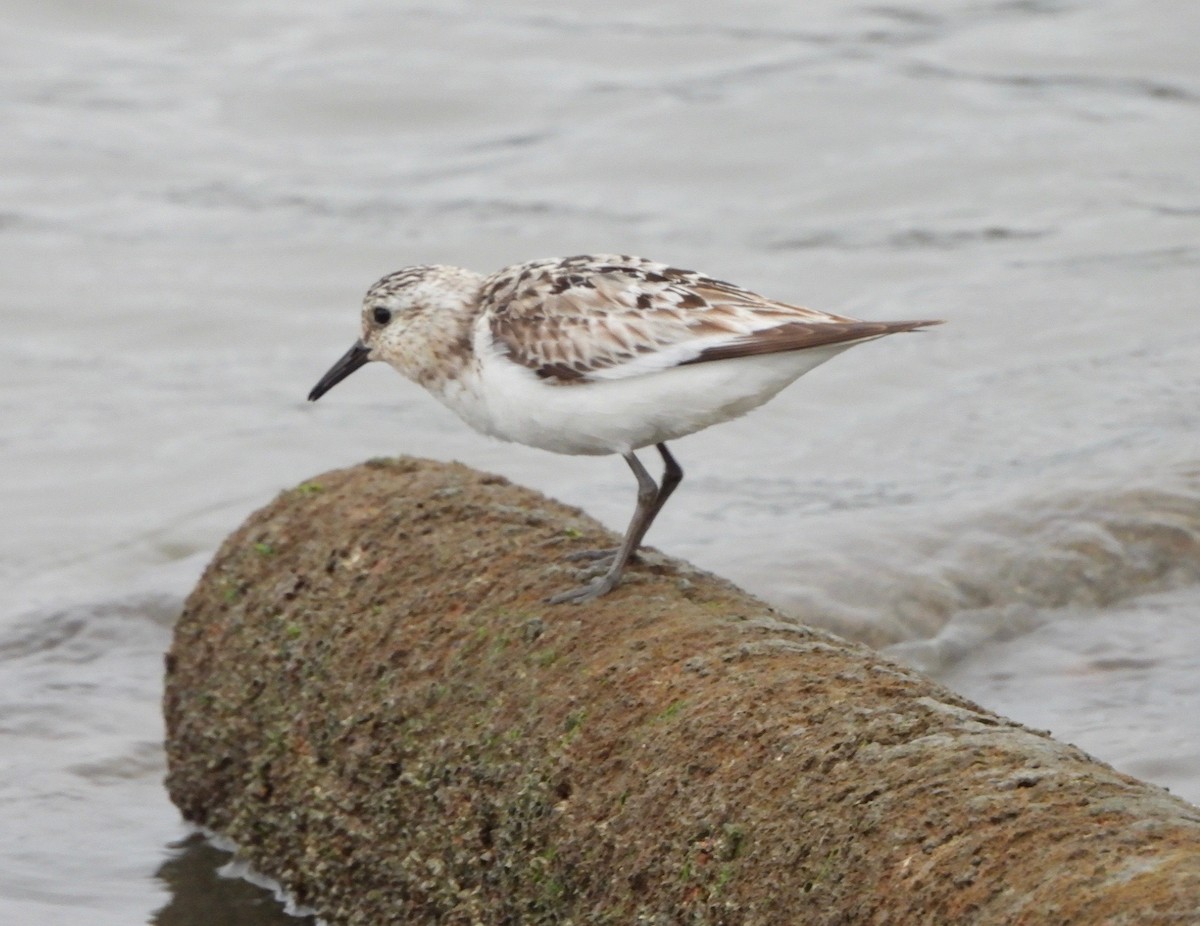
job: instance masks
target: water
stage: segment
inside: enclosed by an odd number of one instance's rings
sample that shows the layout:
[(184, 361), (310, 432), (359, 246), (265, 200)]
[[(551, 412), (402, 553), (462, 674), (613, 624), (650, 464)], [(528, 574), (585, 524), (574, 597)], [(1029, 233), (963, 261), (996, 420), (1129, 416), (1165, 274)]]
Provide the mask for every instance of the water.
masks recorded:
[(947, 327), (858, 348), (815, 372), (753, 416), (677, 443), (688, 478), (649, 539), (813, 621), (886, 647), (1009, 716), (1051, 730), (1125, 769), (1200, 801), (1200, 637), (1200, 308), (1196, 301), (1200, 128), (1199, 6), (1147, 0), (850, 6), (842, 3), (476, 4), (256, 0), (205, 4), (12, 0), (3, 25), (0, 376), (3, 533), (0, 537), (0, 914), (24, 924), (236, 921), (263, 925), (284, 917), (267, 895), (213, 873), (221, 862), (180, 823), (161, 786), (160, 662), (177, 606), (220, 539), (283, 486), (374, 455), (412, 453), (495, 470), (625, 526), (634, 486), (619, 460), (560, 458), (478, 437), (388, 370), (368, 368), (315, 408), (302, 397), (355, 336), (358, 299), (369, 282), (402, 264), (445, 261), (487, 270), (526, 258), (593, 250), (642, 253), (819, 307), (873, 318), (946, 317)]

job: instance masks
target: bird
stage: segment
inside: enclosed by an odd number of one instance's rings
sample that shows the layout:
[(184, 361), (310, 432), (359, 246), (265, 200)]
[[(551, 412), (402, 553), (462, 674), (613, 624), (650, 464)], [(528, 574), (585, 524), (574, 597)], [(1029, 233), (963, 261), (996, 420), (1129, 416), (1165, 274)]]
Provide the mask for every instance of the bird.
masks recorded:
[[(621, 454), (638, 482), (636, 508), (618, 548), (572, 555), (572, 559), (595, 559), (604, 573), (548, 599), (553, 604), (589, 602), (617, 588), (653, 522), (684, 476), (667, 442), (738, 417), (768, 401), (797, 378), (851, 346), (892, 334), (938, 325), (941, 320), (865, 321), (769, 299), (746, 288), (693, 271), (629, 255), (584, 254), (516, 263), (488, 276), (450, 265), (413, 265), (386, 275), (368, 289), (363, 302), (360, 338), (318, 381), (307, 397), (312, 402), (367, 363), (381, 360), (429, 392), (473, 429), (500, 439), (567, 455)], [(654, 445), (663, 463), (663, 476), (656, 482), (634, 452)]]

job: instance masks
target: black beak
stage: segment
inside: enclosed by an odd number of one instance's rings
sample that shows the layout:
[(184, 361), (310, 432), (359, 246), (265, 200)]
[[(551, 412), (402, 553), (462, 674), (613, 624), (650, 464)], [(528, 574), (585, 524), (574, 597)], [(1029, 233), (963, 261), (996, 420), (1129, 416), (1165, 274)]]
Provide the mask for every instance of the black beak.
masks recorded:
[(308, 401), (315, 401), (340, 381), (347, 377), (369, 361), (370, 349), (359, 340), (355, 345), (340, 358), (325, 374), (312, 389), (308, 396)]

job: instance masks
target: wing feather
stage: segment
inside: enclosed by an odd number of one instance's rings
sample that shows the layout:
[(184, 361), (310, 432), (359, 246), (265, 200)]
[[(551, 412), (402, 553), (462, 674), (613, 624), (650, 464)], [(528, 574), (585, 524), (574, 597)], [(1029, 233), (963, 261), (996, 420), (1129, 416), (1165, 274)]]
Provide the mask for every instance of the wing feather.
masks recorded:
[(681, 365), (789, 351), (869, 339), (931, 325), (933, 321), (867, 322), (770, 300), (735, 285), (696, 273), (633, 257), (606, 255), (534, 261), (509, 267), (483, 281), (479, 304), (494, 344), (512, 360), (550, 382), (565, 385), (642, 374)]

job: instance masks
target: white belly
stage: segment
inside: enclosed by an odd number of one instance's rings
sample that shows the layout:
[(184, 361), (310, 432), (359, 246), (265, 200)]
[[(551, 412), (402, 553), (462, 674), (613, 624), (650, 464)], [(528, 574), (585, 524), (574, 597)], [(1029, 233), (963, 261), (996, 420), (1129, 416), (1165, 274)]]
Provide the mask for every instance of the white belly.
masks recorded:
[(478, 379), (456, 396), (445, 395), (441, 398), (474, 428), (499, 438), (563, 454), (603, 454), (628, 452), (645, 446), (674, 439), (740, 416), (767, 401), (797, 378), (852, 345), (838, 344), (806, 350), (692, 364), (629, 378), (553, 386), (528, 369), (496, 354), (486, 356), (478, 369)]

